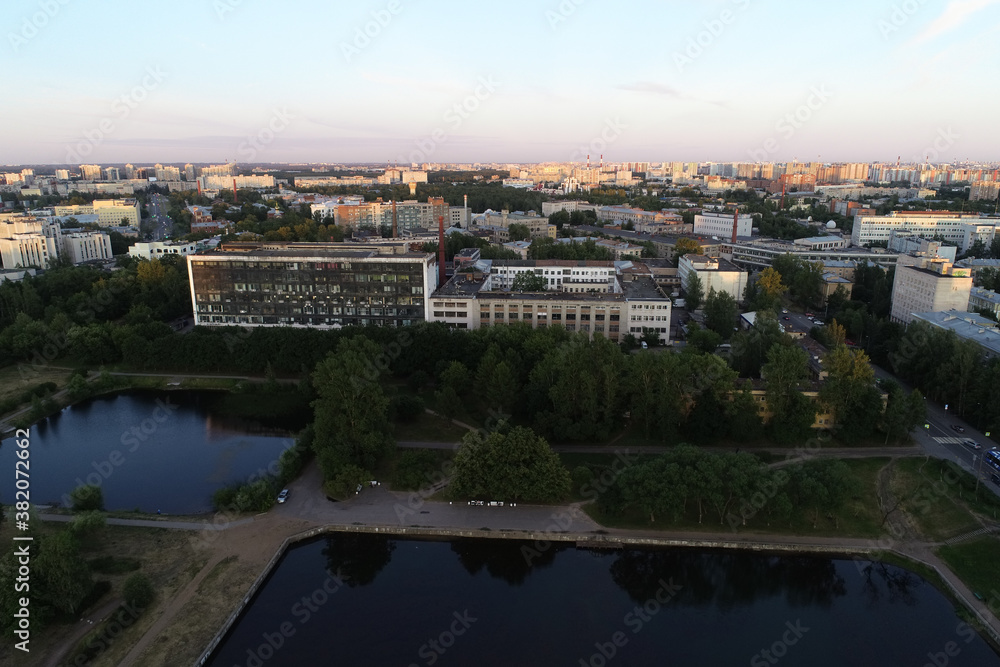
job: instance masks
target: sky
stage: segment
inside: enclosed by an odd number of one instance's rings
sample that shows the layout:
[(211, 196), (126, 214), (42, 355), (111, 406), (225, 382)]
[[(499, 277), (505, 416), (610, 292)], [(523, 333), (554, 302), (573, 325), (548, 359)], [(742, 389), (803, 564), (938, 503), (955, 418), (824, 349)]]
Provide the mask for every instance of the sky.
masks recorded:
[(998, 64), (1000, 60), (1000, 0), (843, 0), (833, 3), (745, 0), (696, 1), (508, 0), (499, 3), (450, 0), (364, 0), (359, 2), (234, 0), (143, 2), (64, 0), (5, 0), (0, 6), (0, 59), (5, 85), (0, 101), (0, 164), (204, 162), (558, 162), (591, 160), (619, 161), (925, 161), (1000, 161)]

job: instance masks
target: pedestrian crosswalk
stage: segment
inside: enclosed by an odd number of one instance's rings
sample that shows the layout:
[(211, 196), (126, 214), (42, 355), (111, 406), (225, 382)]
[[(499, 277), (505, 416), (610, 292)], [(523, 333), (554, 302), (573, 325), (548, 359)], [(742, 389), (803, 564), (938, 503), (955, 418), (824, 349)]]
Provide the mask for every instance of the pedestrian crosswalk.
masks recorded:
[(935, 437), (932, 439), (941, 444), (963, 444), (963, 439), (956, 437)]

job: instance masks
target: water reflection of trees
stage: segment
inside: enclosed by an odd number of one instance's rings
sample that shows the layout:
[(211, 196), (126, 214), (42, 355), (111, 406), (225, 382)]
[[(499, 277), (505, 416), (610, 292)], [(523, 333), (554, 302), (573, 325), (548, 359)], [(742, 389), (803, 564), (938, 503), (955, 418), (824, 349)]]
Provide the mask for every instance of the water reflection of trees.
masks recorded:
[(610, 568), (613, 580), (637, 603), (642, 603), (654, 597), (662, 586), (661, 581), (681, 586), (672, 604), (696, 606), (713, 605), (723, 609), (752, 604), (758, 599), (783, 595), (790, 606), (829, 606), (835, 598), (847, 594), (844, 579), (837, 574), (834, 561), (824, 559), (790, 556), (774, 556), (737, 552), (708, 552), (680, 549), (667, 550), (626, 550), (620, 554)]
[(521, 585), (533, 569), (550, 566), (554, 562), (556, 554), (568, 547), (559, 543), (553, 543), (544, 548), (532, 542), (499, 539), (495, 540), (464, 539), (451, 542), (450, 546), (462, 565), (471, 575), (475, 575), (485, 567), (487, 573), (512, 585)]
[(909, 606), (916, 604), (916, 590), (921, 584), (923, 580), (912, 572), (880, 562), (873, 562), (857, 561), (858, 568), (863, 580), (862, 589), (868, 607), (873, 607), (884, 598), (890, 603), (901, 602)]
[(390, 561), (396, 543), (386, 536), (361, 533), (342, 533), (327, 538), (322, 554), (326, 558), (328, 573), (340, 576), (346, 585), (353, 587), (371, 584)]

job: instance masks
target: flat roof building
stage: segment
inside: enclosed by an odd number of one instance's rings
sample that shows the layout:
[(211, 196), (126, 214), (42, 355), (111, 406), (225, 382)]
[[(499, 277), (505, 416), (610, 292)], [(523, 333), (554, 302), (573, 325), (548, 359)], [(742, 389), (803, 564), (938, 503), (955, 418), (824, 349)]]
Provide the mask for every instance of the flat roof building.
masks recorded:
[(379, 248), (365, 248), (356, 244), (313, 243), (263, 244), (224, 244), (220, 250), (188, 257), (188, 267), (196, 325), (215, 326), (288, 326), (330, 328), (349, 326), (407, 326), (428, 319), (427, 298), (438, 285), (438, 267), (433, 254), (417, 252), (381, 253)]
[[(560, 325), (573, 332), (582, 332), (591, 337), (598, 334), (618, 343), (629, 333), (639, 337), (646, 330), (655, 331), (663, 344), (669, 342), (671, 302), (655, 284), (649, 269), (641, 263), (549, 260), (533, 261), (487, 261), (479, 261), (474, 269), (457, 274), (432, 296), (430, 319), (461, 329), (474, 329), (486, 326), (525, 323), (535, 328)], [(525, 270), (547, 278), (548, 289), (538, 292), (510, 292), (514, 277)]]
[(988, 357), (1000, 356), (1000, 331), (997, 327), (997, 323), (976, 314), (955, 310), (943, 312), (914, 313), (913, 317), (914, 321), (922, 321), (939, 328), (954, 332), (959, 338), (977, 343)]
[(678, 273), (683, 287), (687, 292), (691, 286), (691, 276), (696, 275), (700, 278), (702, 290), (702, 303), (712, 289), (716, 292), (728, 292), (738, 303), (743, 301), (748, 279), (748, 273), (727, 260), (708, 257), (704, 255), (685, 254), (681, 257), (678, 263)]
[(949, 310), (967, 311), (973, 284), (970, 270), (954, 266), (945, 260), (920, 257), (901, 256), (896, 268), (891, 302), (891, 320), (906, 324), (912, 321), (915, 313), (941, 312)]

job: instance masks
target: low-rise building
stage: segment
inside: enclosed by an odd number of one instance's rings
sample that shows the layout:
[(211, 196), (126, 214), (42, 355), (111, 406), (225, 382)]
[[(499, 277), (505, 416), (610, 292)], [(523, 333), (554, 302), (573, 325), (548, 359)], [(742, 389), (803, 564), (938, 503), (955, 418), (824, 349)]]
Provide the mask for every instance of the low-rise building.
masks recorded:
[(176, 255), (185, 256), (193, 254), (197, 251), (197, 244), (194, 242), (165, 242), (158, 241), (154, 242), (142, 242), (132, 245), (129, 249), (129, 255), (142, 259), (148, 260), (155, 259), (170, 255)]
[(772, 266), (774, 259), (786, 255), (791, 255), (803, 261), (833, 266), (837, 263), (850, 263), (856, 266), (863, 262), (888, 268), (896, 264), (899, 254), (880, 248), (869, 249), (853, 247), (817, 250), (791, 242), (777, 239), (761, 239), (757, 240), (738, 240), (735, 244), (728, 240), (720, 243), (719, 250), (720, 256), (741, 267), (756, 270)]
[(968, 308), (969, 312), (986, 311), (991, 312), (995, 318), (1000, 319), (1000, 295), (996, 292), (979, 287), (973, 287), (970, 293), (969, 307)]
[(701, 282), (703, 299), (712, 290), (718, 293), (727, 291), (738, 303), (743, 301), (748, 279), (748, 273), (726, 260), (708, 257), (704, 255), (686, 254), (679, 259), (678, 266), (678, 274), (685, 292), (690, 289), (692, 275), (697, 275)]
[[(639, 336), (648, 330), (657, 333), (662, 343), (669, 343), (671, 303), (655, 283), (650, 272), (641, 264), (629, 262), (567, 262), (559, 260), (544, 260), (539, 262), (497, 261), (480, 261), (474, 270), (458, 273), (432, 296), (430, 319), (463, 329), (522, 323), (538, 328), (549, 326), (562, 326), (573, 332), (582, 332), (591, 337), (598, 334), (618, 343), (628, 334)], [(513, 292), (510, 288), (516, 275), (525, 270), (547, 278), (549, 289), (537, 292)]]
[(958, 310), (952, 310), (943, 312), (914, 313), (912, 321), (922, 321), (938, 328), (954, 332), (960, 339), (972, 341), (980, 346), (987, 357), (992, 358), (1000, 356), (1000, 331), (997, 327), (997, 323), (980, 315)]

